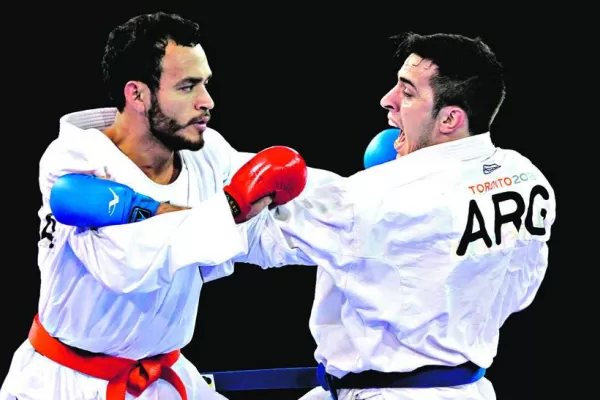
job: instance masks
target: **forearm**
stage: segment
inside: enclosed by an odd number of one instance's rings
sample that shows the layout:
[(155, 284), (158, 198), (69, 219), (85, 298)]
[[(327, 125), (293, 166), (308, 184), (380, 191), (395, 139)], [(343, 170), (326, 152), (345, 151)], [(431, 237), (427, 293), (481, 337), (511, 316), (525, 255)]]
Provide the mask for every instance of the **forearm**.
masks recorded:
[(223, 193), (219, 194), (191, 209), (182, 209), (176, 206), (164, 205), (162, 213), (150, 219), (131, 224), (126, 224), (86, 230), (70, 229), (66, 239), (71, 249), (91, 274), (112, 290), (123, 293), (155, 290), (169, 283), (177, 271), (183, 268), (220, 265), (245, 252), (247, 247), (245, 237), (239, 235)]
[(240, 235), (248, 237), (248, 252), (236, 257), (233, 261), (253, 264), (265, 269), (270, 268), (275, 268), (287, 265), (317, 265), (310, 257), (299, 248), (294, 246), (289, 235), (289, 231), (276, 220), (273, 215), (273, 211), (261, 213), (253, 219), (239, 226), (240, 231)]
[[(353, 203), (345, 188), (345, 180), (327, 171), (318, 170), (319, 176), (324, 184), (315, 183), (296, 199), (284, 205), (263, 214), (244, 224), (248, 237), (248, 253), (235, 260), (257, 265), (265, 268), (278, 267), (286, 265), (318, 265), (332, 257), (340, 257), (340, 261), (346, 257), (332, 255), (352, 254), (355, 223)], [(316, 175), (312, 176), (316, 183)]]

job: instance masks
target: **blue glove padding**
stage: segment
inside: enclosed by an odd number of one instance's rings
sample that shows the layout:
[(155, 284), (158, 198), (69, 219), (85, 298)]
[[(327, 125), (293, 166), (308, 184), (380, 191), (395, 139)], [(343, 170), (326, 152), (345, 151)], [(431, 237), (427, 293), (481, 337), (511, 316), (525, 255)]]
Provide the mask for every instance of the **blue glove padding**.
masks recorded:
[(382, 131), (373, 138), (367, 147), (364, 156), (364, 165), (365, 169), (396, 159), (397, 153), (394, 147), (394, 141), (399, 137), (400, 129), (396, 128), (390, 128)]
[(51, 189), (50, 198), (50, 208), (57, 221), (66, 225), (87, 228), (100, 228), (106, 226), (124, 224), (140, 221), (154, 216), (160, 203), (149, 197), (138, 193), (126, 185), (89, 175), (81, 174), (67, 174), (58, 178)]

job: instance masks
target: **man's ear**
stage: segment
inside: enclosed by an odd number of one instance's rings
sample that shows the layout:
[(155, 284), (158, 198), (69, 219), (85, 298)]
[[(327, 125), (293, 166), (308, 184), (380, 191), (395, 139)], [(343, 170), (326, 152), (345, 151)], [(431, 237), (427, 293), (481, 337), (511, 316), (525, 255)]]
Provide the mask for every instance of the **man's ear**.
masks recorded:
[(142, 83), (138, 81), (130, 81), (126, 83), (124, 90), (124, 94), (127, 105), (135, 110), (140, 113), (144, 113), (147, 108), (147, 104), (149, 104), (149, 95), (150, 91), (146, 84)]
[(450, 134), (463, 127), (466, 122), (467, 118), (465, 111), (462, 108), (454, 106), (444, 107), (440, 112), (439, 116), (440, 126), (440, 131), (444, 134)]

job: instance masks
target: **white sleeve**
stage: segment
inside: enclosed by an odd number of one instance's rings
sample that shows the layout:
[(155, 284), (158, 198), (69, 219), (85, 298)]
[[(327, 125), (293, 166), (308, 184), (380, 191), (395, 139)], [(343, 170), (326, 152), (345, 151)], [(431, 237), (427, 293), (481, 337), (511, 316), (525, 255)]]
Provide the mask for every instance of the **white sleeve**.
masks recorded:
[[(265, 268), (294, 264), (315, 265), (317, 260), (327, 257), (332, 251), (347, 252), (350, 245), (353, 214), (353, 208), (346, 186), (348, 181), (337, 174), (326, 170), (308, 167), (306, 187), (298, 197), (287, 204), (270, 211), (266, 210), (246, 223), (239, 225), (248, 239), (248, 247), (252, 254), (243, 254), (235, 258), (235, 262), (244, 262), (259, 265)], [(231, 178), (242, 165), (253, 157), (255, 153), (236, 151), (219, 133), (211, 137), (218, 141), (219, 160), (229, 160), (225, 169), (224, 183), (229, 182)]]
[(346, 188), (347, 178), (334, 179), (333, 175), (325, 174), (327, 178), (323, 184), (311, 186), (297, 199), (272, 211), (265, 211), (246, 223), (249, 240), (248, 254), (235, 259), (267, 268), (288, 265), (318, 265), (326, 268), (343, 269), (355, 259), (354, 248), (355, 228), (354, 205), (350, 193)]
[(220, 192), (192, 209), (163, 214), (137, 223), (105, 227), (97, 230), (81, 229), (63, 225), (53, 220), (54, 232), (48, 236), (46, 224), (51, 212), (48, 203), (50, 190), (57, 177), (69, 172), (82, 172), (102, 174), (104, 168), (90, 160), (83, 151), (69, 149), (53, 142), (40, 161), (40, 187), (43, 205), (40, 211), (42, 241), (49, 239), (53, 242), (49, 245), (40, 245), (40, 262), (61, 262), (56, 258), (75, 256), (91, 274), (108, 288), (119, 293), (152, 291), (169, 284), (178, 270), (189, 267), (214, 266), (230, 261), (235, 257), (245, 253), (247, 246), (247, 241), (234, 221), (224, 194)]

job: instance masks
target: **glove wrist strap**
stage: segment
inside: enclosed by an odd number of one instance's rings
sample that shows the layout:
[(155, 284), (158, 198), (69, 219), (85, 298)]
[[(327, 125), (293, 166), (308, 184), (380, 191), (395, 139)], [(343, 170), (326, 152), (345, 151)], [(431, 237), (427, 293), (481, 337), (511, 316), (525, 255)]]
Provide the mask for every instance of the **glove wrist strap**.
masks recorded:
[(149, 218), (155, 215), (157, 210), (161, 203), (147, 196), (137, 193), (132, 200), (132, 206), (130, 214), (128, 220), (129, 223), (138, 222)]

